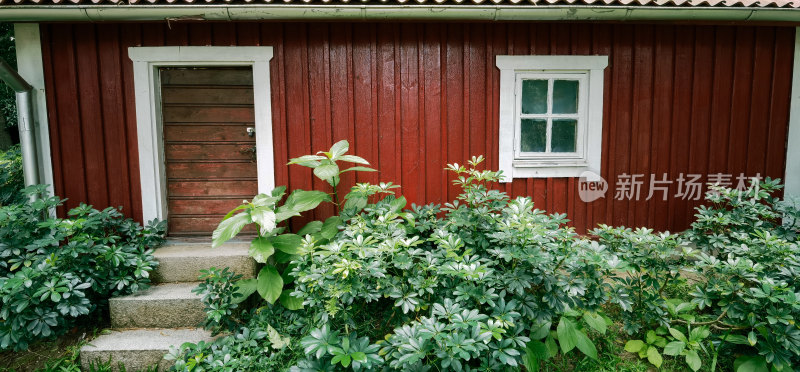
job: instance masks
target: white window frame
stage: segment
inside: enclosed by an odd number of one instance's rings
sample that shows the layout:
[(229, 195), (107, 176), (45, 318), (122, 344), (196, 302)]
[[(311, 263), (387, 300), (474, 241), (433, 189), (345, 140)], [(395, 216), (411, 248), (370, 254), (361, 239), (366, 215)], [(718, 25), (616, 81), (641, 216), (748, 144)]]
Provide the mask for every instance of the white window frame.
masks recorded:
[(162, 47), (130, 47), (128, 51), (129, 57), (133, 62), (140, 176), (143, 220), (148, 221), (156, 218), (162, 220), (168, 218), (167, 205), (166, 175), (164, 150), (159, 67), (248, 66), (252, 68), (253, 78), (258, 190), (259, 193), (269, 193), (274, 187), (274, 165), (269, 63), (273, 56), (273, 48), (268, 46), (252, 47), (227, 46), (223, 47), (201, 46), (166, 46)]
[[(603, 94), (604, 70), (608, 64), (608, 56), (529, 56), (497, 56), (496, 65), (500, 70), (499, 146), (499, 168), (506, 176), (503, 182), (510, 182), (515, 178), (577, 177), (587, 170), (600, 174), (601, 167)], [(522, 80), (537, 79), (556, 79), (579, 80), (579, 89), (578, 120), (576, 138), (576, 153), (523, 153), (520, 148), (521, 96)]]

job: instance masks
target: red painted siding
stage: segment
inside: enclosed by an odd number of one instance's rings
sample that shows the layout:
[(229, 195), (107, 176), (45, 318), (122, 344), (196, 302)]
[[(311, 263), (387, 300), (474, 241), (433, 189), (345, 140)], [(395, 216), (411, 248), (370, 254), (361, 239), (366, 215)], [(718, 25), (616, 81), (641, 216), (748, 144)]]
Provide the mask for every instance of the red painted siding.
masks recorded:
[[(489, 167), (497, 168), (498, 137), (499, 71), (493, 66), (497, 54), (609, 54), (605, 83), (602, 175), (611, 183), (607, 197), (588, 204), (579, 200), (576, 179), (519, 179), (499, 187), (512, 195), (530, 195), (540, 209), (567, 213), (580, 232), (599, 223), (677, 230), (686, 228), (698, 202), (673, 198), (662, 202), (658, 192), (651, 201), (614, 200), (614, 184), (619, 174), (645, 174), (644, 199), (650, 173), (676, 180), (681, 173), (726, 173), (783, 177), (794, 37), (793, 27), (534, 23), (485, 24), (349, 23), (197, 23), (149, 24), (43, 25), (42, 29), (56, 192), (69, 199), (67, 208), (84, 200), (99, 207), (120, 204), (130, 216), (141, 217), (132, 70), (126, 47), (172, 45), (267, 45), (275, 47), (271, 64), (273, 121), (276, 182), (294, 188), (325, 187), (305, 168), (285, 166), (289, 158), (319, 150), (344, 137), (350, 140), (355, 153), (368, 159), (381, 173), (345, 177), (344, 183), (390, 181), (402, 185), (402, 193), (415, 203), (452, 201), (457, 192), (443, 168), (450, 162), (464, 162), (470, 155), (487, 154)], [(316, 217), (332, 212), (327, 206)], [(674, 182), (669, 194), (678, 192)]]

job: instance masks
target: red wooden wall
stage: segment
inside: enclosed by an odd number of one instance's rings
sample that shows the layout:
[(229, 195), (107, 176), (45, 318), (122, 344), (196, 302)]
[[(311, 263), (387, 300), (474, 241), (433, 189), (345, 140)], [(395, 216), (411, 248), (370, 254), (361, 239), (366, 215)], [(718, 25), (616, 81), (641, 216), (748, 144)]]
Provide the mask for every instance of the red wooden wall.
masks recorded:
[(327, 148), (334, 140), (349, 138), (355, 153), (371, 161), (381, 173), (358, 175), (358, 181), (391, 181), (402, 186), (402, 192), (411, 202), (443, 202), (453, 199), (457, 192), (443, 168), (450, 162), (464, 163), (470, 155), (487, 154), (489, 167), (497, 168), (499, 71), (494, 67), (496, 54), (609, 54), (605, 83), (602, 175), (611, 183), (607, 197), (588, 204), (578, 198), (576, 179), (520, 179), (500, 187), (513, 195), (531, 195), (537, 206), (551, 212), (566, 212), (580, 231), (599, 223), (678, 230), (688, 227), (696, 202), (677, 199), (642, 201), (612, 200), (617, 174), (668, 174), (674, 181), (680, 173), (726, 173), (783, 177), (795, 29), (786, 27), (536, 23), (491, 24), (243, 23), (181, 23), (164, 24), (51, 24), (42, 26), (56, 193), (69, 199), (67, 208), (84, 200), (96, 206), (121, 205), (129, 215), (141, 218), (132, 69), (127, 53), (128, 46), (197, 45), (273, 45), (275, 56), (271, 63), (273, 121), (276, 183), (298, 188), (325, 187), (304, 168), (285, 165), (289, 158)]

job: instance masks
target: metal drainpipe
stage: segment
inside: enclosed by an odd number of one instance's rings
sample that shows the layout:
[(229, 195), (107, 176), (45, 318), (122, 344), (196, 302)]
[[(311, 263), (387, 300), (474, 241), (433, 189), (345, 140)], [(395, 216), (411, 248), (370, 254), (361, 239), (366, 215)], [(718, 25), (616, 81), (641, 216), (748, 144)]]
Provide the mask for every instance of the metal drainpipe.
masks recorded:
[[(38, 170), (34, 130), (33, 109), (33, 87), (29, 84), (4, 60), (0, 57), (0, 78), (16, 92), (16, 97), (18, 116), (18, 127), (22, 154), (23, 170), (25, 186), (31, 186), (39, 183), (38, 176)], [(31, 195), (31, 201), (37, 199), (37, 195)]]

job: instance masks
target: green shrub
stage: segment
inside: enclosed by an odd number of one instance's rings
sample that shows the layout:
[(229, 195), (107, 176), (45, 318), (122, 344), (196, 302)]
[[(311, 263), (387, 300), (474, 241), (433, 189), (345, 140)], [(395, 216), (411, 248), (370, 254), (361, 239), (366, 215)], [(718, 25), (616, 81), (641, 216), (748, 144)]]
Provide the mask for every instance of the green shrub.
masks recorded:
[[(108, 297), (132, 292), (148, 287), (149, 273), (157, 265), (151, 249), (162, 243), (166, 224), (152, 222), (145, 229), (131, 219), (125, 219), (118, 210), (111, 208), (99, 211), (83, 204), (69, 211), (67, 218), (49, 218), (49, 210), (62, 202), (59, 198), (44, 196), (38, 200), (0, 208), (0, 336), (0, 348), (26, 349), (30, 341), (60, 334), (82, 317), (106, 306)], [(44, 185), (24, 189), (25, 198), (31, 193), (44, 194)]]
[(24, 201), (22, 190), (24, 185), (22, 166), (22, 159), (19, 145), (15, 145), (6, 151), (0, 151), (0, 206), (21, 203)]

